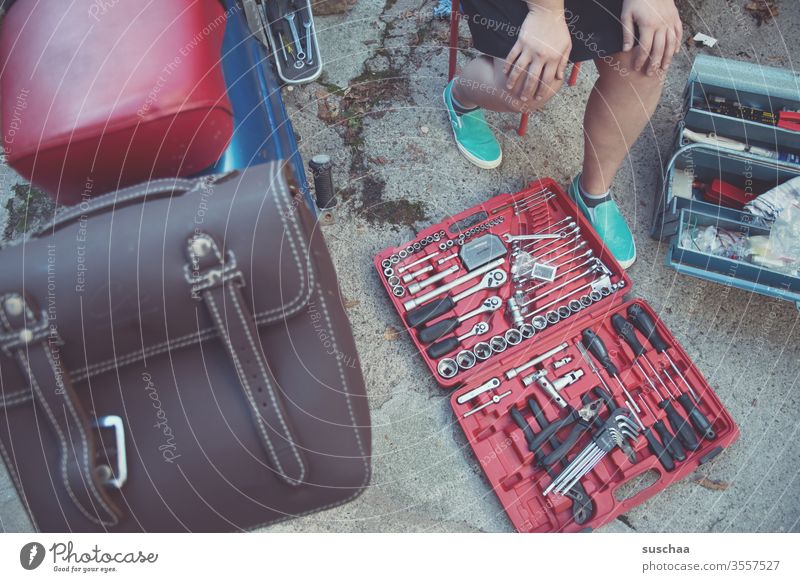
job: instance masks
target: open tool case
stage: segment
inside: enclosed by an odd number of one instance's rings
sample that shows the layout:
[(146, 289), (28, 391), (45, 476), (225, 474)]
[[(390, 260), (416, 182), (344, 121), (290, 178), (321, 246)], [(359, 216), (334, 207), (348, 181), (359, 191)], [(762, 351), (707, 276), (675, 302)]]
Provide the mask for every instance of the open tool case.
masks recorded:
[[(421, 232), (413, 242), (379, 252), (374, 265), (395, 308), (429, 369), (442, 387), (454, 389), (450, 402), (453, 410), (490, 484), (518, 532), (586, 531), (601, 526), (710, 461), (739, 436), (737, 426), (681, 346), (645, 301), (624, 299), (630, 280), (562, 189), (552, 179), (543, 179), (515, 194), (500, 194)], [(611, 369), (584, 347), (599, 341), (604, 343)], [(632, 346), (619, 337), (617, 325), (647, 350), (635, 358)], [(651, 437), (676, 453), (662, 463), (663, 452), (650, 446)], [(545, 234), (547, 239), (517, 241), (506, 236)], [(664, 428), (682, 436), (678, 439), (659, 436)], [(650, 482), (632, 493), (624, 491), (649, 478)], [(442, 347), (431, 354), (429, 349), (439, 341)], [(640, 323), (650, 320), (657, 333)]]
[(312, 13), (310, 0), (260, 0), (263, 25), (274, 59), (278, 75), (284, 82), (291, 84), (305, 83), (315, 80), (322, 73), (322, 62)]
[[(751, 215), (740, 208), (742, 204), (800, 174), (800, 75), (793, 71), (700, 54), (695, 60), (685, 89), (683, 117), (677, 128), (674, 153), (665, 166), (654, 216), (652, 234), (654, 238), (670, 242), (665, 264), (681, 273), (793, 302), (800, 308), (800, 279), (762, 265), (734, 258), (724, 258), (681, 244), (687, 232), (698, 227), (713, 225), (746, 235), (768, 235), (769, 231), (755, 224)], [(716, 144), (698, 143), (686, 136), (711, 134), (721, 139)], [(730, 103), (740, 104), (743, 108), (731, 110)], [(733, 190), (730, 197), (724, 190)]]

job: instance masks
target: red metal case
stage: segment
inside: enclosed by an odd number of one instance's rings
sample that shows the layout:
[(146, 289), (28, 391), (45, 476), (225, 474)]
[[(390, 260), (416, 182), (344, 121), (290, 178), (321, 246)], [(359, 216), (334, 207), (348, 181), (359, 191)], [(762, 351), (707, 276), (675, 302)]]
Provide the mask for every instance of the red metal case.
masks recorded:
[[(737, 426), (679, 343), (644, 301), (624, 299), (630, 280), (562, 189), (552, 179), (542, 179), (517, 194), (501, 194), (421, 232), (415, 242), (381, 251), (374, 261), (389, 296), (428, 367), (444, 388), (455, 388), (450, 404), (491, 486), (518, 532), (582, 531), (597, 528), (691, 473), (700, 465), (712, 459), (739, 436)], [(573, 244), (586, 243), (552, 263), (568, 261), (556, 271), (556, 281), (535, 283), (534, 291), (520, 297), (532, 306), (523, 322), (532, 321), (530, 313), (575, 290), (577, 298), (596, 273), (582, 276), (584, 259), (599, 258), (607, 273), (606, 284), (615, 290), (499, 352), (446, 379), (437, 372), (438, 363), (459, 350), (474, 351), (477, 343), (519, 327), (505, 306), (520, 285), (509, 273), (514, 245), (509, 244), (501, 267), (509, 278), (498, 288), (482, 289), (458, 301), (451, 310), (429, 321), (426, 326), (470, 313), (492, 294), (502, 298), (503, 308), (462, 321), (449, 336), (466, 334), (480, 320), (488, 323), (491, 329), (482, 336), (465, 338), (459, 346), (438, 359), (428, 355), (418, 327), (408, 324), (404, 302), (409, 300), (408, 287), (395, 278), (422, 268), (432, 268), (415, 279), (421, 283), (457, 263), (459, 270), (440, 277), (432, 287), (448, 284), (468, 272), (458, 258), (437, 262), (460, 250), (459, 237), (465, 242), (487, 234), (502, 235), (557, 231), (574, 221), (580, 231)], [(659, 420), (672, 429), (660, 404), (663, 396), (686, 418), (688, 414), (672, 399), (684, 394), (710, 422), (714, 435), (707, 440), (696, 430), (697, 450), (685, 450), (685, 459), (674, 462), (674, 470), (667, 472), (642, 435), (630, 441), (636, 463), (616, 446), (578, 482), (591, 501), (591, 510), (576, 520), (575, 498), (544, 492), (563, 467), (592, 442), (595, 427), (580, 432), (564, 461), (548, 473), (530, 450), (528, 436), (517, 421), (523, 417), (533, 435), (597, 398), (596, 386), (606, 387), (616, 407), (635, 408), (626, 403), (625, 387), (639, 410), (629, 413), (650, 429)], [(647, 351), (637, 359), (611, 323), (615, 313), (625, 317), (634, 304), (650, 316), (668, 347), (659, 354), (638, 330), (637, 337)], [(590, 354), (599, 378), (576, 346), (584, 329), (591, 329), (602, 339), (618, 372), (619, 383)], [(583, 375), (557, 393), (567, 404), (563, 409), (533, 379), (527, 387), (522, 380), (536, 370), (556, 378), (576, 370)], [(545, 262), (559, 256), (561, 240), (519, 242)], [(560, 346), (564, 348), (510, 379), (505, 373)], [(481, 277), (458, 284), (445, 295), (457, 295), (477, 284)], [(491, 381), (493, 386), (463, 403), (458, 399)], [(559, 442), (568, 438), (575, 425), (570, 423), (554, 433)], [(536, 420), (527, 403), (532, 398), (545, 418), (544, 425)], [(549, 440), (535, 449), (542, 458), (555, 448)], [(607, 419), (611, 409), (606, 406), (599, 414), (601, 420)], [(699, 403), (688, 396), (690, 389), (700, 397)], [(509, 413), (514, 407), (517, 422)]]

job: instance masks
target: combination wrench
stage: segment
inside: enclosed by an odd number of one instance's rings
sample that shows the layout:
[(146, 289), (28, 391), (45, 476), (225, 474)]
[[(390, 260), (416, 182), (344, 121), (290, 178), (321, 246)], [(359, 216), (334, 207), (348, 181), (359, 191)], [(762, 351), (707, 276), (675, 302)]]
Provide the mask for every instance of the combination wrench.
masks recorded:
[(284, 16), (289, 25), (295, 47), (296, 56), (299, 62), (304, 61), (306, 56), (301, 43), (295, 23), (295, 12), (290, 12)]

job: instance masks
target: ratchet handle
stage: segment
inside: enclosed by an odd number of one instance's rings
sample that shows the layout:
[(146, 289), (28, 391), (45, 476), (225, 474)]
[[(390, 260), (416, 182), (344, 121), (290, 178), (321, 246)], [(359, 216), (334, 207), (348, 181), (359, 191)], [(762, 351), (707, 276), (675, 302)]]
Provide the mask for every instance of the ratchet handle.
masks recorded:
[(653, 347), (658, 353), (662, 353), (668, 346), (659, 333), (654, 322), (647, 312), (638, 304), (633, 304), (628, 309), (628, 314), (634, 326), (646, 337)]
[(681, 394), (677, 399), (689, 416), (689, 419), (697, 432), (707, 440), (715, 440), (717, 436), (708, 418), (699, 410), (691, 399), (688, 394)]
[(406, 320), (409, 325), (413, 327), (417, 327), (426, 323), (437, 317), (446, 314), (455, 307), (455, 303), (450, 295), (442, 298), (433, 300), (411, 310), (406, 313)]
[(420, 342), (427, 344), (433, 342), (454, 331), (459, 326), (459, 319), (455, 317), (441, 320), (421, 329), (420, 330), (418, 335)]
[(437, 359), (454, 350), (457, 349), (460, 344), (459, 339), (455, 336), (451, 336), (435, 343), (429, 346), (426, 351), (429, 357), (433, 359)]
[(612, 324), (618, 334), (628, 345), (634, 353), (636, 358), (642, 355), (647, 351), (637, 338), (633, 325), (629, 321), (619, 314), (614, 314), (612, 317)]

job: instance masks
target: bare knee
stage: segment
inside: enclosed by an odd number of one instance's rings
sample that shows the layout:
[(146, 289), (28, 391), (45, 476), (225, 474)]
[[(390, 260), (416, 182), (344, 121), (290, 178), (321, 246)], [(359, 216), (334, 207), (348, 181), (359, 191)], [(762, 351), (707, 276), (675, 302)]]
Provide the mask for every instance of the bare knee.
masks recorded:
[(636, 71), (633, 65), (635, 58), (634, 51), (611, 54), (595, 60), (599, 74), (604, 83), (610, 83), (628, 86), (639, 94), (660, 95), (665, 82), (666, 72), (659, 69), (652, 75), (646, 75), (647, 67), (643, 67), (641, 71)]
[(499, 88), (499, 97), (505, 103), (508, 110), (513, 112), (522, 113), (530, 113), (542, 109), (546, 104), (561, 88), (563, 84), (563, 80), (555, 80), (545, 89), (542, 100), (537, 100), (521, 101), (520, 96), (526, 80), (525, 75), (521, 76), (519, 81), (511, 91), (506, 88), (508, 77), (504, 71), (503, 66), (503, 61), (499, 59), (495, 59), (494, 70), (494, 85)]

